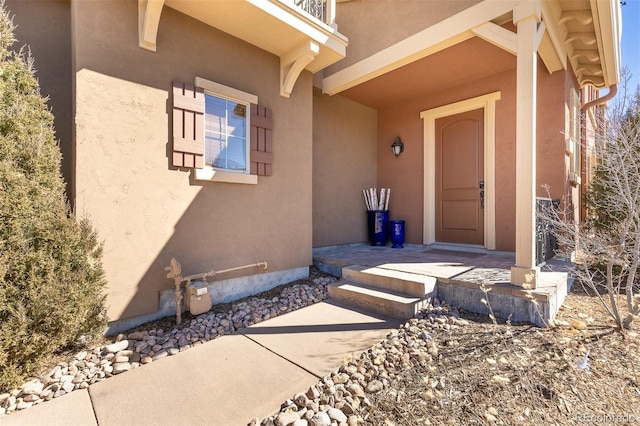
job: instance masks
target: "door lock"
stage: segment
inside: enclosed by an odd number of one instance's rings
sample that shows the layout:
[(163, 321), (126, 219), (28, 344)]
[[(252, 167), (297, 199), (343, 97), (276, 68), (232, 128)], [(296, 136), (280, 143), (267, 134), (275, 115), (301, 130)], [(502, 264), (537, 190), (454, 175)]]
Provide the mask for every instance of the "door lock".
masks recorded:
[(479, 182), (479, 187), (480, 189), (484, 189), (485, 184), (484, 180), (483, 180)]

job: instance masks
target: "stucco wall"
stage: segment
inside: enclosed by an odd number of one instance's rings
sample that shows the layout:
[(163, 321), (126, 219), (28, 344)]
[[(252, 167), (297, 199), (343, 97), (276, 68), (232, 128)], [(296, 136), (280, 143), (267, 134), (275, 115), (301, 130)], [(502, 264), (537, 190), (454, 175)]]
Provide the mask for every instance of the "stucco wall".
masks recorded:
[(339, 31), (349, 38), (348, 54), (346, 58), (323, 71), (325, 76), (332, 74), (406, 38), (414, 34), (462, 11), (481, 1), (479, 0), (458, 0), (452, 1), (430, 0), (352, 0), (337, 3), (336, 16)]
[[(405, 235), (407, 242), (421, 244), (423, 236), (423, 207), (424, 203), (423, 178), (423, 122), (419, 116), (422, 111), (497, 91), (501, 91), (501, 98), (496, 104), (496, 250), (513, 251), (515, 247), (515, 113), (516, 105), (515, 92), (516, 88), (515, 69), (449, 90), (439, 92), (435, 91), (422, 99), (387, 106), (378, 110), (378, 187), (393, 187), (393, 195), (390, 207), (391, 218), (406, 219)], [(548, 196), (542, 184), (550, 185), (552, 198), (560, 198), (567, 193), (564, 147), (564, 122), (565, 74), (560, 72), (550, 75), (539, 61), (538, 66), (538, 123), (537, 174), (538, 196)], [(400, 136), (405, 144), (405, 152), (397, 158), (393, 156), (390, 146), (396, 136)]]
[[(565, 133), (569, 128), (565, 118), (569, 113), (567, 107), (569, 92), (567, 84), (569, 73), (561, 72), (550, 74), (543, 69), (538, 74), (538, 104), (537, 113), (538, 117), (537, 136), (537, 195), (541, 197), (551, 197), (555, 199), (567, 198), (568, 170), (565, 166), (566, 137)], [(548, 193), (543, 186), (548, 186)], [(544, 67), (539, 62), (538, 67)]]
[[(311, 262), (312, 214), (312, 91), (311, 74), (304, 72), (299, 79), (289, 100), (279, 95), (279, 58), (166, 7), (161, 16), (155, 53), (138, 48), (138, 21), (137, 0), (124, 1), (72, 2), (76, 94), (77, 208), (92, 219), (105, 243), (104, 261), (109, 285), (109, 314), (111, 321), (156, 312), (159, 292), (174, 287), (163, 269), (174, 256), (180, 261), (185, 274), (218, 270), (266, 260), (272, 272), (308, 266)], [(273, 110), (274, 164), (272, 177), (259, 177), (258, 185), (194, 182), (189, 171), (173, 170), (169, 167), (171, 106), (169, 92), (173, 78), (191, 83), (196, 75), (258, 96), (260, 104)], [(257, 272), (248, 270), (236, 275), (249, 275)], [(217, 280), (235, 275), (220, 275)]]
[(13, 21), (16, 26), (14, 33), (18, 41), (14, 46), (17, 50), (26, 45), (30, 49), (42, 95), (49, 98), (47, 103), (54, 115), (54, 122), (56, 137), (59, 141), (63, 156), (62, 165), (62, 172), (66, 182), (68, 193), (73, 194), (72, 178), (73, 164), (72, 133), (71, 54), (71, 39), (70, 0), (5, 0), (5, 6), (13, 17)]
[(317, 247), (367, 241), (367, 235), (365, 207), (361, 190), (376, 186), (377, 115), (376, 111), (337, 95), (332, 97), (322, 94), (315, 88), (314, 93), (313, 128), (313, 246)]

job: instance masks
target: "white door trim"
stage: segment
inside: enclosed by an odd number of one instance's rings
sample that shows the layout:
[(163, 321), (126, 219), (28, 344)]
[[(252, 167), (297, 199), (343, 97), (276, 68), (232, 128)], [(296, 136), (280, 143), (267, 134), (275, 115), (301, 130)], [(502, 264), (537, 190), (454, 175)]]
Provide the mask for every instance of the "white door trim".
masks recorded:
[(435, 134), (435, 123), (436, 119), (481, 108), (484, 108), (484, 157), (485, 195), (484, 223), (485, 229), (484, 248), (495, 251), (496, 246), (495, 207), (495, 102), (501, 99), (501, 92), (497, 91), (488, 94), (420, 112), (420, 116), (423, 120), (424, 158), (423, 162), (424, 172), (424, 195), (423, 244), (431, 244), (435, 242)]

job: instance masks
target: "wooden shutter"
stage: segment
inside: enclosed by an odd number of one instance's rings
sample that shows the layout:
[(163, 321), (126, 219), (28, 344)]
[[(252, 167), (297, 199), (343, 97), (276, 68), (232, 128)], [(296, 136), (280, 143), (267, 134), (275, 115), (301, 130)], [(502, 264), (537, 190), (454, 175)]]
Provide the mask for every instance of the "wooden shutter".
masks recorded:
[(173, 167), (200, 168), (204, 167), (204, 121), (205, 103), (204, 90), (178, 81), (173, 81), (173, 142), (172, 163)]
[(256, 104), (251, 104), (250, 108), (251, 112), (250, 117), (251, 132), (250, 137), (250, 173), (255, 175), (272, 176), (272, 114), (270, 109)]

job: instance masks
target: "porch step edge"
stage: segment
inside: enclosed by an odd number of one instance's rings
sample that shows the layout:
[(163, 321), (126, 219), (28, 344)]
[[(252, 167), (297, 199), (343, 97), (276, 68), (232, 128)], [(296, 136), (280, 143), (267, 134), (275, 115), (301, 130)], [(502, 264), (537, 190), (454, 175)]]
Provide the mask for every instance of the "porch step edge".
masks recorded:
[(414, 317), (420, 309), (426, 306), (428, 302), (428, 298), (422, 298), (396, 291), (377, 288), (365, 285), (361, 283), (355, 283), (344, 279), (328, 286), (328, 293), (331, 298), (362, 309), (397, 318), (404, 319), (408, 319)]
[(377, 267), (369, 267), (358, 265), (351, 265), (342, 269), (342, 278), (349, 281), (384, 290), (389, 290), (398, 292), (421, 298), (436, 291), (437, 279), (431, 276)]

